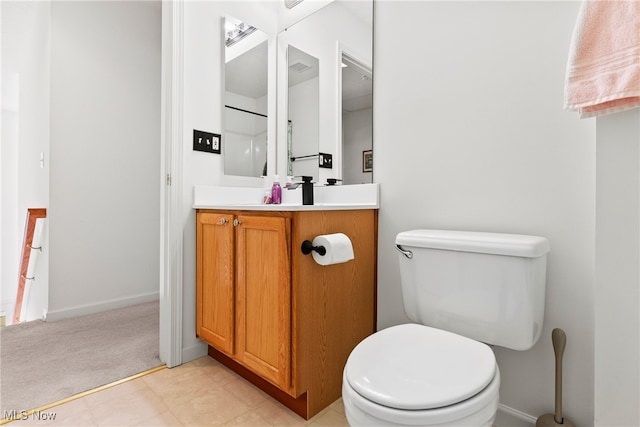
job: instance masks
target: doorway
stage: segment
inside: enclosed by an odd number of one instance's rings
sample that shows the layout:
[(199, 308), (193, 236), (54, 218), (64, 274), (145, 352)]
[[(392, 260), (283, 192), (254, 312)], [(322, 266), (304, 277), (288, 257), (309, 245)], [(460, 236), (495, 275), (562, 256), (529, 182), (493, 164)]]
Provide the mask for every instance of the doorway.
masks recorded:
[[(2, 310), (11, 305), (15, 289), (4, 290), (4, 283), (17, 284), (17, 264), (7, 260), (11, 251), (19, 251), (24, 223), (20, 217), (28, 207), (46, 207), (50, 216), (43, 243), (49, 255), (39, 258), (50, 267), (40, 277), (48, 293), (45, 317), (49, 320), (80, 315), (158, 299), (160, 294), (160, 182), (161, 28), (162, 2), (91, 2), (57, 1), (53, 2), (1, 2), (0, 7), (2, 22), (2, 76), (17, 74), (20, 114), (16, 126), (16, 145), (8, 146), (3, 134), (2, 151), (2, 243), (13, 229), (15, 246), (2, 248)], [(11, 177), (5, 176), (4, 155), (10, 149), (18, 150), (19, 170)], [(10, 184), (19, 201), (10, 207), (5, 204), (5, 190)], [(11, 227), (4, 222), (12, 218)], [(28, 170), (22, 171), (23, 162)]]

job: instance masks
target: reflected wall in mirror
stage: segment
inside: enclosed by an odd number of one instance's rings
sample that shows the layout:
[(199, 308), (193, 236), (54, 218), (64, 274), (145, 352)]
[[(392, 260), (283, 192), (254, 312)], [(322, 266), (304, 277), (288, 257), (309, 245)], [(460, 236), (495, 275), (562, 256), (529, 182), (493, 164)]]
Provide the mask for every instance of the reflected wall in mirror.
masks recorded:
[(313, 181), (317, 183), (318, 177), (319, 110), (319, 63), (318, 59), (290, 45), (287, 50), (288, 78), (288, 126), (287, 131), (288, 160), (287, 176), (313, 176)]
[[(289, 88), (287, 79), (288, 65), (285, 60), (289, 45), (317, 59), (319, 64), (319, 92), (317, 105), (306, 104), (305, 109), (318, 109), (318, 148), (307, 154), (327, 153), (333, 155), (332, 168), (319, 168), (318, 159), (307, 164), (314, 169), (304, 173), (316, 177), (316, 182), (325, 183), (328, 178), (342, 179), (344, 183), (371, 182), (371, 172), (362, 173), (362, 148), (354, 161), (350, 153), (352, 149), (343, 144), (343, 136), (346, 144), (355, 139), (362, 140), (366, 134), (371, 141), (371, 116), (368, 120), (356, 119), (356, 115), (364, 116), (372, 113), (372, 108), (366, 108), (350, 111), (343, 127), (343, 89), (347, 92), (351, 92), (349, 80), (342, 77), (342, 62), (343, 52), (347, 54), (354, 64), (364, 68), (359, 77), (365, 74), (372, 78), (372, 26), (373, 2), (369, 0), (336, 0), (278, 34), (278, 101), (277, 145), (278, 170), (281, 175), (288, 173), (287, 124), (289, 117), (289, 110), (286, 104), (289, 97), (283, 92)], [(292, 126), (291, 151), (297, 156), (306, 154), (298, 146), (296, 124)], [(366, 126), (367, 129), (357, 129), (359, 125)]]
[(225, 16), (224, 76), (223, 149), (225, 175), (259, 177), (266, 174), (267, 168), (268, 89), (267, 79), (268, 71), (268, 51), (267, 34), (250, 25), (230, 16)]
[(373, 111), (372, 82), (372, 72), (368, 67), (346, 53), (342, 52), (341, 70), (342, 104), (342, 184), (353, 184), (372, 183), (372, 167), (370, 167), (370, 157), (372, 153), (372, 115)]

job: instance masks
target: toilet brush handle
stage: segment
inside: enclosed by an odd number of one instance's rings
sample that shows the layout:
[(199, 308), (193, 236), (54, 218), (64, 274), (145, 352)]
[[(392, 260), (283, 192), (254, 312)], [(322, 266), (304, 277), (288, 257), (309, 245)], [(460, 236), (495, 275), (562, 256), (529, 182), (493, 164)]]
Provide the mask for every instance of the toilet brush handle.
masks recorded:
[(559, 424), (563, 424), (562, 407), (562, 360), (566, 344), (566, 333), (561, 329), (557, 328), (552, 331), (552, 340), (555, 356), (555, 408), (554, 421)]

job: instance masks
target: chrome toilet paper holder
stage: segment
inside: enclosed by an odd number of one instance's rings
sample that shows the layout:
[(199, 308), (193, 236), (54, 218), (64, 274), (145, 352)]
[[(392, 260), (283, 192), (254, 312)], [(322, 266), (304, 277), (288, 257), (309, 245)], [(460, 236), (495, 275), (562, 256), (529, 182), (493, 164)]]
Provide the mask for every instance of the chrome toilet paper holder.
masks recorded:
[(302, 242), (301, 249), (302, 253), (306, 255), (310, 254), (312, 251), (316, 251), (319, 255), (324, 256), (326, 253), (326, 248), (323, 246), (313, 246), (312, 242), (308, 240), (306, 240)]

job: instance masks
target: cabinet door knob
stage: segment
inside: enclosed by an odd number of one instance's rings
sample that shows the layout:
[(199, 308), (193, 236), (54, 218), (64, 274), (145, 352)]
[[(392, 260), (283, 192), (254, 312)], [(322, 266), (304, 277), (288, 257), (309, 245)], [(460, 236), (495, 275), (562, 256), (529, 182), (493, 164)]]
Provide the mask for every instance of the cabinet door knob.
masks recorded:
[(237, 219), (234, 219), (233, 224), (234, 226), (238, 226), (238, 225), (242, 224), (242, 221)]
[(229, 222), (229, 220), (228, 219), (223, 217), (222, 219), (221, 217), (219, 222), (222, 226), (223, 225)]

